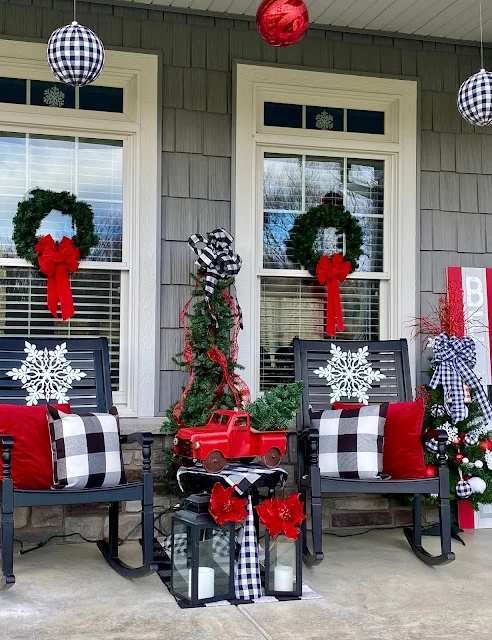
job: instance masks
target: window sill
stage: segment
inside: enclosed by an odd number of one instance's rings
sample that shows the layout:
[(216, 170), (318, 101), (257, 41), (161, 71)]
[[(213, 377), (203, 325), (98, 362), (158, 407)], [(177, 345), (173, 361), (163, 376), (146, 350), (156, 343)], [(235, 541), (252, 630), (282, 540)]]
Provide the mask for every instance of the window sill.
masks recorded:
[(120, 427), (121, 435), (128, 435), (135, 432), (149, 432), (153, 434), (160, 434), (163, 421), (163, 417), (150, 418), (120, 418)]

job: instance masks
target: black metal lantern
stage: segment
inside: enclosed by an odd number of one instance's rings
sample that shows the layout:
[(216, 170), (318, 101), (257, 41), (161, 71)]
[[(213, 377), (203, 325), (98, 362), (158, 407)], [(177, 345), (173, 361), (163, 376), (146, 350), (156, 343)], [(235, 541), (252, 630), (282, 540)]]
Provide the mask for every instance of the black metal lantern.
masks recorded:
[(209, 494), (195, 494), (188, 497), (184, 509), (178, 512), (172, 519), (172, 552), (171, 575), (171, 591), (177, 598), (190, 602), (193, 607), (205, 603), (234, 598), (235, 527), (233, 522), (229, 522), (222, 526), (218, 526), (208, 511), (210, 499)]
[(272, 539), (267, 529), (265, 532), (265, 595), (280, 597), (300, 597), (302, 594), (302, 533), (301, 531), (296, 539), (289, 538), (282, 533)]

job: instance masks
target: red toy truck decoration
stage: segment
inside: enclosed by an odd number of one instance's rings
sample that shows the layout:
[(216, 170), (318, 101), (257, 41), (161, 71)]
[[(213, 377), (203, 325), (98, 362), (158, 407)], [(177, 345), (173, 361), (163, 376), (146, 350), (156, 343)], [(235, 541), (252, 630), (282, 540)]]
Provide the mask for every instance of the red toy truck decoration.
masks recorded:
[(201, 461), (206, 471), (212, 473), (216, 473), (222, 470), (230, 459), (237, 459), (244, 464), (249, 464), (255, 457), (260, 456), (267, 467), (274, 468), (280, 463), (281, 456), (286, 454), (287, 439), (284, 431), (261, 432), (251, 428), (250, 417), (249, 413), (243, 411), (219, 410), (214, 412), (205, 426), (180, 428), (174, 440), (174, 454), (183, 458)]

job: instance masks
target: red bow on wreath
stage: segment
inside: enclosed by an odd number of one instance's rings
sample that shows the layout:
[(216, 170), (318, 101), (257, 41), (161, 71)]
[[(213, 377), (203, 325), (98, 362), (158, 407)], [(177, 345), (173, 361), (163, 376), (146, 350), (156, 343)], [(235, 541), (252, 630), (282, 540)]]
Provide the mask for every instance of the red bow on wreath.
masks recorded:
[(343, 256), (338, 253), (334, 253), (331, 259), (325, 255), (321, 257), (316, 266), (316, 274), (320, 284), (327, 284), (326, 333), (331, 336), (335, 336), (337, 327), (340, 332), (344, 332), (344, 326), (340, 294), (339, 284), (345, 280), (352, 269), (350, 261), (345, 261)]
[(51, 235), (47, 234), (39, 240), (35, 247), (35, 251), (38, 255), (39, 270), (48, 277), (47, 288), (47, 306), (54, 317), (58, 319), (58, 301), (60, 302), (62, 318), (64, 321), (74, 316), (75, 312), (68, 272), (73, 273), (77, 271), (79, 267), (80, 250), (74, 246), (72, 240), (64, 236), (58, 245), (54, 240)]

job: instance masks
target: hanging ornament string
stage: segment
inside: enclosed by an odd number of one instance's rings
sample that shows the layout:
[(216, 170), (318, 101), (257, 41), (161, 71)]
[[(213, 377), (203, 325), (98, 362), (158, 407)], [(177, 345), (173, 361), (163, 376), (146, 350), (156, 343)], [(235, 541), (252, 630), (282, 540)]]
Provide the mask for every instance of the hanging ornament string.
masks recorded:
[(482, 0), (479, 0), (479, 11), (480, 33), (480, 38), (481, 60), (481, 70), (484, 70), (484, 59), (483, 38), (483, 31), (482, 10)]

